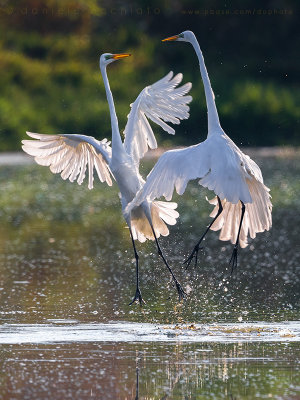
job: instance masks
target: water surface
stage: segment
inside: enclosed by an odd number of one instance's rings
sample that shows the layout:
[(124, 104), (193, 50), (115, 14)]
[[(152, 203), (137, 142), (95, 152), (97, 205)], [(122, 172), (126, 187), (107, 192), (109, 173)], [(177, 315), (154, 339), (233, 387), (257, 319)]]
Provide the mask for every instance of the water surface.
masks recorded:
[(280, 343), (299, 342), (300, 338), (300, 322), (296, 321), (281, 323), (265, 323), (261, 322), (253, 323), (223, 324), (180, 324), (176, 325), (164, 324), (122, 322), (106, 323), (88, 323), (79, 324), (74, 321), (52, 320), (50, 324), (3, 324), (0, 328), (0, 344), (9, 344), (34, 343), (38, 344), (51, 343), (90, 342), (122, 342), (126, 343), (139, 342), (173, 342), (178, 344), (185, 343), (222, 343), (273, 342)]
[(184, 196), (176, 197), (181, 218), (169, 237), (161, 239), (161, 244), (170, 263), (188, 294), (187, 300), (180, 304), (168, 273), (158, 256), (153, 243), (137, 244), (141, 265), (141, 288), (146, 306), (129, 306), (135, 290), (135, 268), (129, 233), (121, 214), (117, 189), (98, 184), (94, 191), (62, 180), (42, 167), (31, 165), (0, 167), (1, 196), (0, 203), (0, 344), (1, 352), (0, 399), (86, 399), (90, 398), (113, 399), (135, 399), (137, 390), (140, 399), (243, 399), (266, 398), (300, 400), (299, 363), (300, 233), (300, 157), (264, 157), (258, 161), (262, 168), (266, 183), (270, 187), (274, 206), (272, 231), (259, 234), (247, 248), (239, 252), (239, 269), (231, 276), (227, 267), (233, 245), (219, 241), (217, 232), (209, 232), (197, 267), (191, 266), (187, 272), (181, 264), (208, 223), (211, 207), (204, 198), (213, 196), (195, 183), (190, 184)]

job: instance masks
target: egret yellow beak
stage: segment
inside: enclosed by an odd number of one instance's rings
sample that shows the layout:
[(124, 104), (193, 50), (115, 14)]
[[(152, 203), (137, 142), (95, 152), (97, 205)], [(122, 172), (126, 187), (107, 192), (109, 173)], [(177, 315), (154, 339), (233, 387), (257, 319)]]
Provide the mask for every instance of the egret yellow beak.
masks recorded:
[(118, 54), (115, 54), (111, 57), (116, 60), (119, 59), (120, 59), (131, 56), (131, 54), (127, 53), (122, 53)]
[(179, 35), (175, 35), (170, 37), (169, 37), (162, 40), (162, 42), (169, 41), (174, 41), (178, 39), (179, 37)]

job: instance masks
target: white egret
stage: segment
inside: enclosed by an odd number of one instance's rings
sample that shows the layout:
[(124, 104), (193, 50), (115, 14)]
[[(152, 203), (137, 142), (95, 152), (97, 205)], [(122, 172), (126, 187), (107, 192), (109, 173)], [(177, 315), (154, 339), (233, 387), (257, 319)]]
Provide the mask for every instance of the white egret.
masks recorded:
[(182, 33), (165, 39), (162, 41), (182, 41), (191, 43), (198, 57), (201, 75), (204, 86), (208, 116), (208, 135), (205, 141), (193, 146), (178, 150), (167, 151), (162, 155), (147, 178), (146, 183), (131, 204), (129, 204), (126, 211), (128, 212), (146, 199), (151, 201), (163, 195), (168, 201), (172, 198), (174, 187), (179, 195), (183, 194), (189, 180), (200, 178), (199, 184), (215, 192), (216, 197), (209, 202), (216, 206), (210, 215), (213, 219), (195, 246), (189, 257), (185, 261), (188, 267), (194, 258), (196, 265), (200, 244), (209, 230), (221, 230), (219, 240), (230, 240), (235, 246), (229, 263), (232, 271), (237, 267), (238, 244), (243, 248), (247, 246), (247, 236), (254, 238), (258, 232), (270, 229), (272, 222), (271, 214), (272, 206), (270, 199), (269, 189), (264, 185), (261, 171), (257, 164), (241, 151), (225, 133), (221, 127), (215, 102), (215, 98), (199, 44), (193, 32), (187, 30)]
[[(156, 148), (157, 144), (154, 134), (147, 118), (159, 125), (170, 134), (176, 133), (166, 122), (177, 124), (182, 120), (189, 117), (189, 108), (188, 103), (192, 100), (191, 96), (186, 95), (191, 87), (190, 83), (177, 87), (183, 78), (181, 73), (173, 77), (173, 71), (154, 84), (143, 89), (131, 107), (124, 133), (125, 137), (123, 144), (120, 134), (112, 94), (107, 76), (106, 66), (114, 61), (128, 56), (131, 54), (114, 54), (106, 53), (100, 56), (100, 69), (102, 74), (111, 117), (112, 145), (105, 139), (99, 141), (90, 136), (73, 134), (50, 135), (26, 132), (29, 136), (38, 140), (23, 140), (23, 150), (34, 157), (38, 164), (48, 166), (53, 173), (61, 173), (62, 179), (68, 179), (72, 182), (77, 179), (78, 185), (84, 181), (87, 164), (89, 177), (88, 184), (90, 190), (93, 186), (93, 171), (95, 166), (100, 181), (112, 185), (112, 177), (116, 180), (121, 193), (122, 212), (145, 183), (139, 172), (139, 161), (149, 148)], [(144, 201), (140, 206), (133, 207), (131, 211), (125, 218), (129, 228), (136, 261), (136, 293), (131, 303), (138, 301), (141, 305), (144, 301), (139, 286), (139, 259), (134, 240), (143, 242), (147, 239), (155, 240), (159, 254), (172, 276), (180, 299), (184, 298), (185, 293), (166, 260), (160, 247), (158, 240), (159, 235), (167, 236), (170, 232), (165, 224), (174, 225), (179, 215), (176, 209), (177, 203), (155, 201)]]

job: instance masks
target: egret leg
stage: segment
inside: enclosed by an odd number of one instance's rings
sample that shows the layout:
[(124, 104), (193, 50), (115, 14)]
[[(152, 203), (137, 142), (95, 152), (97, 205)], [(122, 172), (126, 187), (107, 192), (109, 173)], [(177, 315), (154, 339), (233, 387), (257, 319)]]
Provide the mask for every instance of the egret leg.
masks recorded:
[(187, 270), (194, 258), (195, 261), (195, 266), (197, 265), (198, 257), (198, 253), (200, 249), (202, 249), (202, 247), (200, 247), (200, 245), (206, 235), (213, 224), (222, 212), (223, 211), (223, 207), (220, 199), (219, 196), (217, 196), (219, 208), (218, 209), (217, 215), (215, 217), (209, 225), (203, 234), (200, 239), (195, 246), (189, 257), (184, 261), (184, 264), (186, 264), (186, 268)]
[(129, 304), (130, 305), (138, 301), (140, 305), (145, 304), (145, 301), (143, 300), (139, 286), (139, 257), (137, 252), (136, 249), (132, 233), (131, 229), (130, 228), (130, 233), (132, 241), (134, 252), (135, 257), (136, 261), (136, 291), (135, 295), (133, 299)]
[(242, 211), (240, 223), (238, 233), (236, 242), (234, 246), (233, 252), (231, 258), (229, 262), (229, 266), (231, 266), (231, 275), (233, 272), (237, 267), (238, 263), (237, 264), (238, 258), (238, 250), (239, 238), (242, 224), (244, 216), (245, 210), (245, 205), (241, 200), (242, 207)]
[(186, 294), (183, 289), (182, 287), (176, 278), (163, 253), (161, 249), (157, 238), (152, 224), (150, 224), (152, 229), (153, 234), (154, 236), (158, 251), (159, 256), (162, 258), (164, 263), (168, 269), (171, 275), (176, 287), (179, 297), (179, 301), (186, 298)]

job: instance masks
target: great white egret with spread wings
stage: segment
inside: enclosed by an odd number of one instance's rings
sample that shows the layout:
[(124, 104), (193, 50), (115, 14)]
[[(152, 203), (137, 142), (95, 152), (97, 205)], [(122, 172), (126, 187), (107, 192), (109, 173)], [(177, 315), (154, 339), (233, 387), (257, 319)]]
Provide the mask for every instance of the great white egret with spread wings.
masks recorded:
[[(174, 129), (165, 122), (179, 124), (180, 120), (189, 118), (189, 108), (188, 104), (193, 98), (187, 94), (191, 87), (190, 83), (177, 87), (182, 80), (182, 74), (175, 75), (171, 72), (154, 84), (143, 89), (131, 107), (124, 133), (125, 137), (123, 144), (120, 134), (112, 94), (107, 76), (106, 67), (112, 62), (126, 57), (131, 54), (115, 54), (105, 53), (100, 56), (100, 68), (103, 79), (110, 112), (112, 135), (112, 145), (105, 139), (100, 141), (90, 136), (75, 134), (52, 135), (26, 132), (29, 136), (36, 140), (23, 140), (23, 150), (34, 157), (38, 164), (48, 166), (53, 173), (60, 173), (63, 179), (68, 179), (72, 182), (77, 179), (78, 184), (82, 184), (88, 166), (88, 188), (93, 189), (93, 173), (95, 168), (100, 181), (112, 186), (112, 178), (116, 180), (121, 193), (122, 212), (145, 183), (139, 172), (139, 161), (149, 148), (153, 149), (157, 147), (157, 143), (148, 119), (154, 122), (171, 134), (175, 133)], [(139, 259), (134, 240), (143, 242), (147, 239), (155, 240), (159, 253), (170, 273), (175, 284), (180, 299), (185, 298), (185, 293), (165, 258), (158, 241), (160, 235), (167, 236), (170, 232), (165, 224), (174, 225), (179, 215), (176, 210), (177, 204), (173, 202), (151, 201), (146, 201), (134, 208), (126, 215), (125, 219), (129, 228), (136, 261), (136, 293), (131, 303), (138, 301), (141, 305), (144, 301), (139, 286)]]
[(216, 206), (210, 215), (213, 219), (196, 244), (190, 255), (185, 261), (188, 267), (193, 259), (197, 262), (200, 245), (210, 228), (215, 231), (221, 230), (219, 240), (230, 240), (234, 245), (233, 252), (230, 260), (231, 272), (237, 267), (238, 244), (243, 248), (247, 246), (247, 237), (255, 238), (256, 233), (269, 230), (272, 224), (272, 219), (271, 215), (272, 207), (269, 190), (264, 184), (261, 171), (257, 164), (240, 150), (235, 144), (225, 133), (220, 124), (214, 96), (205, 64), (203, 55), (198, 42), (193, 32), (185, 31), (177, 35), (166, 38), (162, 41), (182, 41), (191, 43), (198, 57), (201, 75), (204, 87), (207, 106), (208, 120), (208, 132), (207, 139), (203, 142), (183, 149), (166, 151), (160, 158), (147, 178), (146, 183), (126, 210), (128, 212), (146, 199), (150, 201), (163, 196), (170, 201), (175, 187), (179, 195), (183, 194), (189, 180), (200, 179), (199, 184), (213, 191), (217, 196), (209, 202)]

